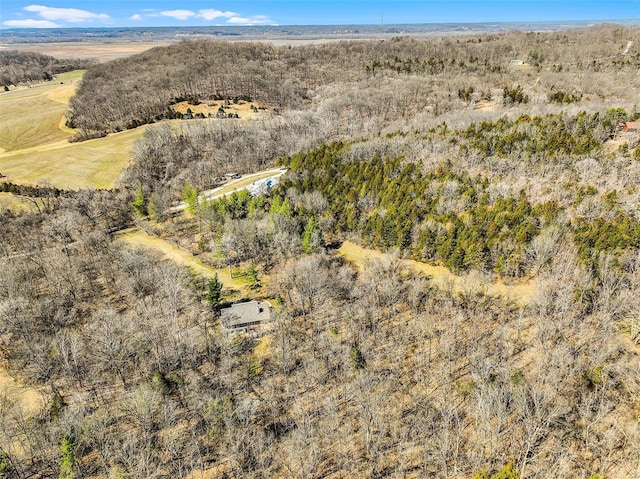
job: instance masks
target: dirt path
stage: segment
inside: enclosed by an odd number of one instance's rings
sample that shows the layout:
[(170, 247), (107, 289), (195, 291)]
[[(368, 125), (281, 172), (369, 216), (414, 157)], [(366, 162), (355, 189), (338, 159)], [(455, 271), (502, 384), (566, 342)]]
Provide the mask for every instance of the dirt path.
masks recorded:
[(225, 288), (237, 290), (242, 290), (246, 285), (236, 278), (230, 278), (229, 273), (227, 268), (213, 268), (202, 263), (197, 257), (173, 244), (159, 237), (149, 235), (144, 231), (138, 228), (131, 228), (118, 233), (117, 238), (131, 245), (139, 245), (153, 250), (162, 254), (164, 258), (169, 260), (180, 266), (186, 266), (194, 272), (207, 278), (212, 278), (217, 272), (219, 280), (223, 283)]
[[(484, 292), (491, 295), (500, 295), (513, 300), (522, 305), (527, 305), (538, 292), (533, 281), (528, 281), (512, 284), (506, 284), (501, 281), (491, 281), (476, 272), (472, 272), (464, 276), (456, 275), (443, 266), (436, 266), (412, 260), (402, 260), (402, 263), (414, 270), (429, 276), (435, 285), (442, 289), (448, 289), (457, 292)], [(365, 248), (346, 240), (339, 249), (339, 254), (349, 261), (362, 268), (369, 259), (381, 259), (390, 256), (379, 251)]]

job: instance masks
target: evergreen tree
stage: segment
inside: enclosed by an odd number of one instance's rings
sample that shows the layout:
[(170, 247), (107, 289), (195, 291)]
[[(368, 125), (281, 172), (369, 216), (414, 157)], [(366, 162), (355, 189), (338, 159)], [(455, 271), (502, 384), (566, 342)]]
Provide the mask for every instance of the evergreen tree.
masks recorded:
[(148, 217), (148, 206), (147, 201), (142, 184), (139, 184), (136, 194), (135, 200), (130, 204), (134, 210), (135, 214), (142, 217)]
[(308, 221), (303, 234), (302, 241), (303, 250), (306, 254), (310, 254), (318, 250), (320, 243), (320, 229), (318, 224), (313, 215)]
[(220, 301), (223, 284), (219, 281), (217, 273), (208, 281), (207, 287), (206, 300), (210, 305), (213, 310), (218, 306)]
[(61, 458), (59, 463), (60, 471), (59, 475), (59, 479), (71, 479), (75, 476), (73, 471), (75, 460), (74, 449), (74, 445), (72, 441), (69, 437), (65, 435), (61, 441)]
[(183, 201), (186, 203), (188, 212), (194, 215), (197, 213), (199, 203), (198, 198), (199, 193), (198, 189), (187, 183), (183, 189)]

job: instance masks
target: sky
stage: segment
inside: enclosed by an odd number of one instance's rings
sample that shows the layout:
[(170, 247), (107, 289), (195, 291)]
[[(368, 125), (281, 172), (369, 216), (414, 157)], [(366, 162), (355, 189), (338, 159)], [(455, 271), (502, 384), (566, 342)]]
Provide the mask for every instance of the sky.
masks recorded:
[(236, 25), (325, 25), (358, 24), (458, 23), (491, 22), (589, 20), (640, 19), (640, 0), (485, 0), (243, 0), (50, 0), (0, 0), (0, 28), (122, 27)]

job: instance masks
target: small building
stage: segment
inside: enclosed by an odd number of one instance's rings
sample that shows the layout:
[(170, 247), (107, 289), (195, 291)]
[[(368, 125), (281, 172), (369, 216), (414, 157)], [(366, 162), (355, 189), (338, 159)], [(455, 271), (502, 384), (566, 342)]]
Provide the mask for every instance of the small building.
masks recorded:
[(273, 313), (273, 308), (267, 301), (251, 301), (249, 302), (237, 303), (225, 308), (221, 308), (221, 323), (224, 329), (228, 333), (246, 333), (256, 329), (262, 324), (271, 320)]

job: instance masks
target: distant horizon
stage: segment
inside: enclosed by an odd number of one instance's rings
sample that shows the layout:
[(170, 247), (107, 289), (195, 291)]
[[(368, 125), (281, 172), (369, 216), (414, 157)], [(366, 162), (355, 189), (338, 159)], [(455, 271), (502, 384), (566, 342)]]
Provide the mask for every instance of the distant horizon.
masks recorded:
[(288, 0), (224, 0), (212, 2), (208, 0), (140, 0), (134, 1), (114, 0), (107, 2), (72, 0), (45, 1), (41, 4), (28, 0), (3, 0), (0, 15), (0, 29), (127, 28), (182, 27), (285, 26), (398, 25), (516, 23), (583, 22), (603, 23), (640, 20), (640, 0), (585, 0), (519, 0), (464, 0), (456, 1), (434, 0), (342, 0)]
[(524, 21), (526, 20), (508, 21), (426, 22), (402, 23), (368, 24), (360, 23), (322, 24), (281, 24), (259, 25), (226, 25), (222, 24), (208, 25), (187, 24), (183, 25), (149, 25), (127, 26), (72, 26), (47, 28), (33, 27), (0, 27), (2, 31), (56, 31), (73, 30), (77, 31), (84, 30), (115, 30), (130, 29), (134, 30), (149, 29), (205, 29), (212, 28), (241, 29), (246, 30), (247, 28), (264, 29), (299, 27), (321, 27), (332, 28), (347, 27), (380, 28), (406, 26), (451, 25), (515, 25), (519, 24), (534, 25), (572, 24), (583, 25), (593, 25), (618, 24), (633, 26), (640, 26), (640, 19), (632, 18), (625, 19), (579, 19)]

